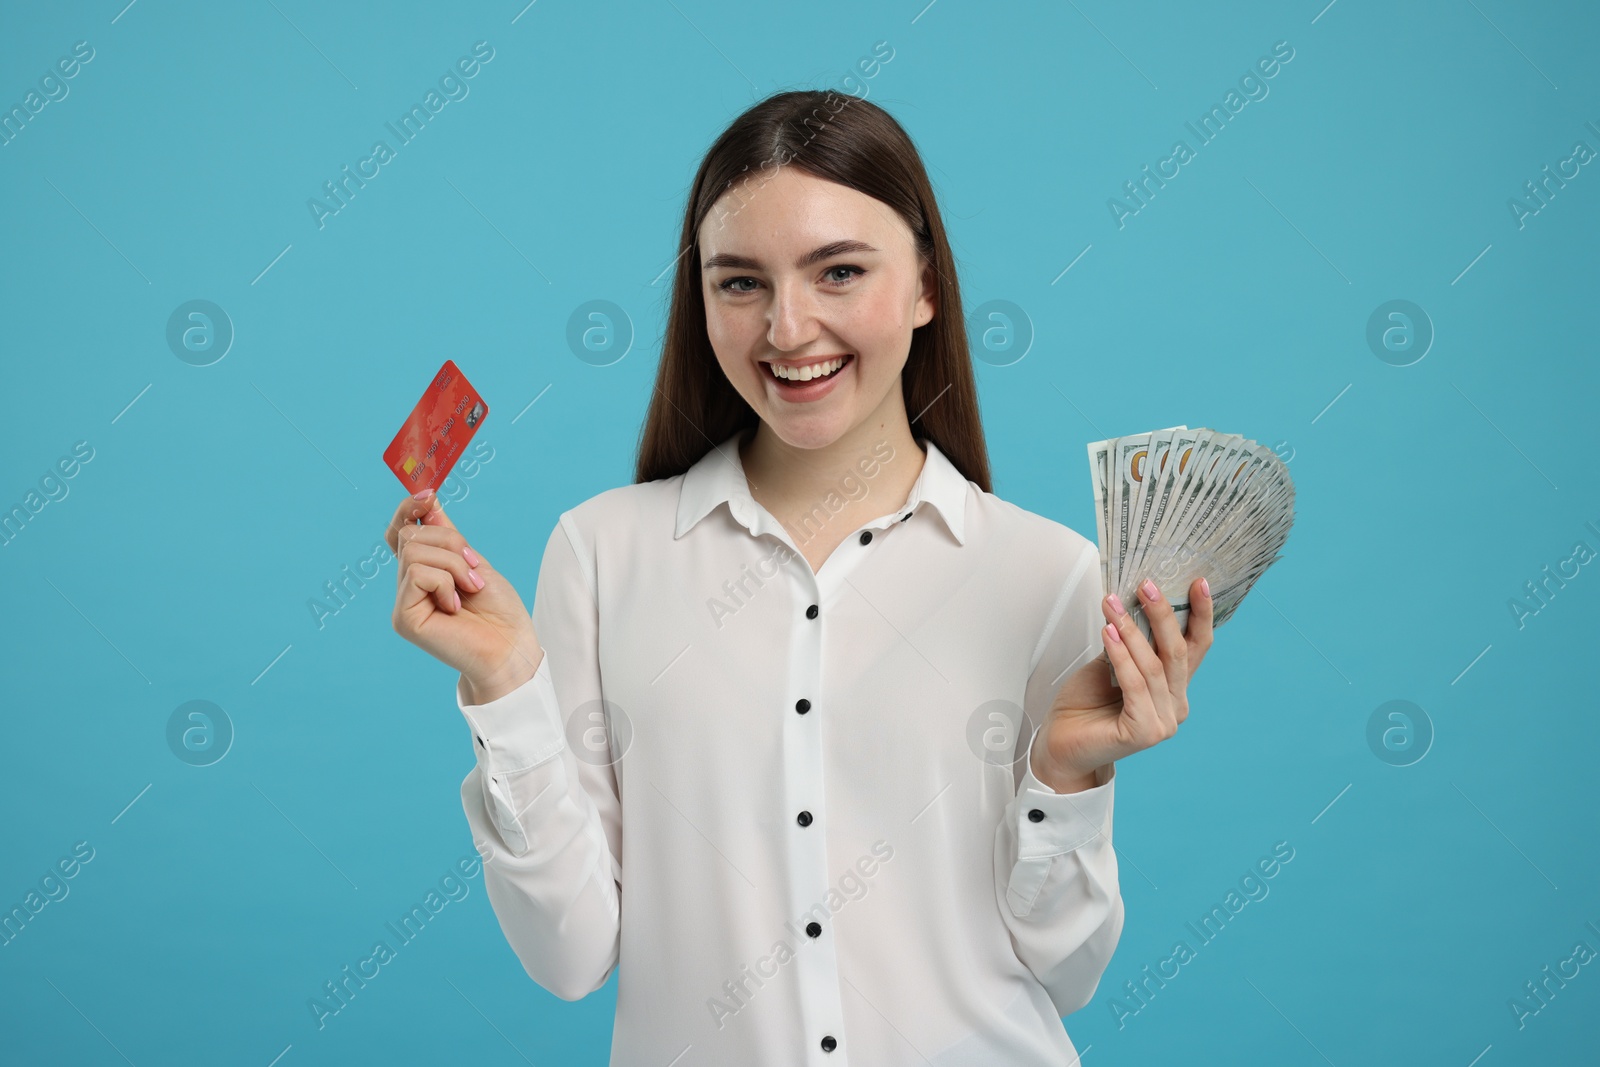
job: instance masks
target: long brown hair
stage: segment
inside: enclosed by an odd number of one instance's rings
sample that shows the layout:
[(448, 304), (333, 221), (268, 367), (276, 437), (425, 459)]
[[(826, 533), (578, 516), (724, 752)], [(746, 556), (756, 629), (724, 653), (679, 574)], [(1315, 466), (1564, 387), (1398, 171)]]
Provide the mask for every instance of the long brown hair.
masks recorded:
[(904, 402), (915, 436), (932, 441), (967, 479), (992, 492), (988, 461), (954, 260), (931, 185), (910, 136), (884, 109), (863, 99), (820, 90), (779, 92), (759, 102), (737, 117), (705, 154), (687, 199), (665, 337), (652, 398), (640, 437), (635, 482), (645, 482), (679, 475), (730, 435), (756, 426), (760, 418), (729, 382), (718, 363), (707, 332), (697, 234), (714, 203), (747, 173), (791, 165), (806, 173), (859, 191), (892, 207), (912, 231), (921, 260), (935, 267), (936, 309), (931, 321), (914, 329), (902, 380)]

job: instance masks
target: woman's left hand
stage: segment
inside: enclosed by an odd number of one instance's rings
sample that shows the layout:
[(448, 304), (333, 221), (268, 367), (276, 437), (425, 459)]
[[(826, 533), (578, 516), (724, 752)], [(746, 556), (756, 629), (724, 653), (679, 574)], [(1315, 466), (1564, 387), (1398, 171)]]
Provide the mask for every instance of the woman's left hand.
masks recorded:
[[(1186, 634), (1180, 630), (1171, 604), (1149, 580), (1141, 584), (1139, 596), (1159, 650), (1158, 655), (1115, 595), (1104, 597), (1101, 608), (1110, 624), (1099, 632), (1107, 653), (1079, 669), (1060, 687), (1030, 755), (1034, 775), (1057, 792), (1074, 792), (1101, 784), (1098, 769), (1173, 736), (1188, 716), (1187, 684), (1213, 642), (1213, 603), (1203, 577), (1191, 583)], [(1111, 684), (1110, 670), (1114, 665), (1120, 687)]]

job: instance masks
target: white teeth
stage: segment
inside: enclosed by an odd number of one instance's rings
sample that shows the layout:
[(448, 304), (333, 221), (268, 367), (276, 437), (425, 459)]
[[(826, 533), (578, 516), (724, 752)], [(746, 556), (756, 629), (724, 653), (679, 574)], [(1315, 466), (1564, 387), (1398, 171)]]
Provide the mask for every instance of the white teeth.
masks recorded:
[(786, 380), (803, 382), (827, 375), (843, 366), (845, 358), (838, 358), (826, 362), (797, 369), (785, 367), (775, 364), (770, 364), (775, 375)]

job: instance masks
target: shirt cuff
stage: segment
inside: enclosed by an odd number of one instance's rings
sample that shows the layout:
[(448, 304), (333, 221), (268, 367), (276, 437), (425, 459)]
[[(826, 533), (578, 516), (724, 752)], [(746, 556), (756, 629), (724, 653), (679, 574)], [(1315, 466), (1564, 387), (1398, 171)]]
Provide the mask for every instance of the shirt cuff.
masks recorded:
[(517, 688), (495, 700), (480, 704), (467, 704), (464, 700), (464, 678), (458, 678), (456, 693), (458, 708), (472, 729), (475, 753), (488, 775), (502, 775), (534, 767), (557, 755), (566, 743), (549, 664), (549, 650), (545, 651), (534, 675)]
[(1019, 860), (1034, 859), (1069, 853), (1094, 839), (1105, 829), (1114, 791), (1115, 763), (1096, 771), (1096, 786), (1076, 792), (1059, 794), (1037, 778), (1032, 770), (1030, 755), (1017, 794), (1015, 822)]

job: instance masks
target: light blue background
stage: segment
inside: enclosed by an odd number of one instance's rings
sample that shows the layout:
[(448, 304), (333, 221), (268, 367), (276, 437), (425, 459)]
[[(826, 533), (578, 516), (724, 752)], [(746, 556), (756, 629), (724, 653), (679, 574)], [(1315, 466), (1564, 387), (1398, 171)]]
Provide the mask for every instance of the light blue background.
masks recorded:
[[(1587, 565), (1520, 628), (1507, 603), (1600, 528), (1591, 428), (1600, 171), (1591, 163), (1519, 230), (1506, 202), (1581, 140), (1600, 150), (1594, 6), (1483, 1), (1293, 3), (731, 5), (698, 1), (379, 4), (98, 2), (0, 11), (0, 102), (9, 110), (80, 39), (96, 55), (0, 154), (6, 510), (82, 439), (95, 456), (0, 554), (6, 609), (0, 904), (9, 909), (80, 839), (96, 856), (0, 955), (0, 1059), (24, 1064), (606, 1063), (616, 986), (567, 1004), (529, 982), (498, 929), (479, 878), (321, 1031), (306, 1003), (472, 849), (458, 793), (473, 756), (448, 669), (391, 632), (393, 564), (319, 630), (306, 603), (370, 552), (401, 492), (379, 455), (432, 371), (454, 357), (494, 406), (481, 434), (495, 458), (451, 485), (453, 517), (531, 601), (539, 555), (560, 511), (627, 480), (655, 368), (682, 203), (700, 155), (734, 114), (779, 88), (854, 86), (898, 116), (925, 154), (959, 258), (968, 312), (993, 299), (1022, 307), (1036, 336), (1025, 359), (977, 368), (997, 495), (1093, 535), (1084, 443), (1178, 423), (1237, 432), (1280, 448), (1299, 486), (1298, 521), (1284, 555), (1224, 630), (1191, 691), (1193, 714), (1176, 739), (1120, 765), (1116, 830), (1128, 924), (1095, 999), (1067, 1025), (1089, 1063), (1548, 1064), (1595, 1056), (1600, 965), (1588, 965), (1520, 1028), (1507, 1002), (1582, 941), (1600, 951), (1594, 671), (1599, 565)], [(495, 59), (322, 230), (305, 205), (480, 39)], [(1280, 39), (1295, 57), (1149, 204), (1119, 230), (1106, 202), (1174, 142)], [(1141, 1012), (1117, 1026), (1111, 1000), (1177, 940), (1280, 840), (1295, 857)], [(237, 733), (227, 757), (203, 769), (178, 761), (164, 738), (173, 709), (196, 698), (223, 706)], [(167, 317), (192, 298), (224, 307), (237, 336), (220, 363), (191, 367), (166, 346)], [(1366, 346), (1367, 317), (1391, 298), (1424, 307), (1437, 336), (1419, 363), (1392, 367)], [(636, 334), (627, 358), (596, 368), (566, 347), (568, 315), (594, 298), (624, 307)], [(1420, 763), (1391, 767), (1366, 742), (1373, 710), (1397, 698), (1420, 705), (1437, 735)], [(871, 80), (844, 81), (880, 40), (895, 53)]]

